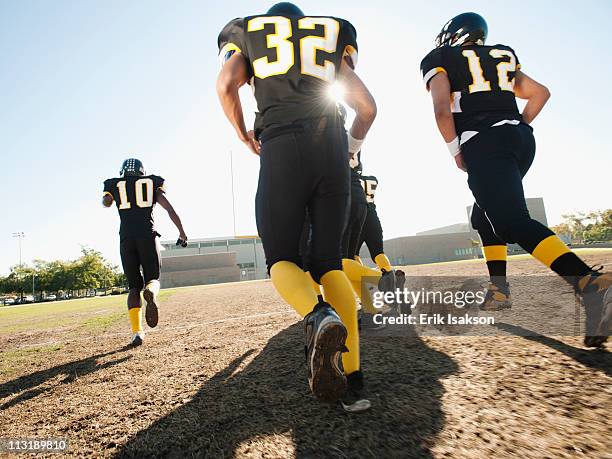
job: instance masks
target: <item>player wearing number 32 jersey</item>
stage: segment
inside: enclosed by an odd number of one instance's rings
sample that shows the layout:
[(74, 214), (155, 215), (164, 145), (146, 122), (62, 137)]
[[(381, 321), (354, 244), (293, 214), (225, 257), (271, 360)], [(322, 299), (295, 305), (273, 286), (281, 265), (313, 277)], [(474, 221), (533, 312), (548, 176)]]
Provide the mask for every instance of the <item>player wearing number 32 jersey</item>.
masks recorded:
[[(531, 218), (525, 201), (522, 179), (529, 169), (535, 157), (535, 141), (531, 124), (551, 95), (546, 88), (525, 74), (513, 49), (503, 45), (485, 45), (488, 24), (476, 13), (463, 13), (446, 23), (436, 40), (436, 48), (422, 60), (421, 69), (424, 81), (432, 96), (437, 125), (458, 167), (468, 173), (468, 184), (476, 201), (471, 218), (474, 227), (480, 234), (491, 280), (483, 309), (493, 310), (509, 307), (509, 287), (506, 281), (506, 243), (516, 243), (570, 283), (586, 310), (586, 334), (584, 342), (587, 347), (599, 347), (607, 340), (612, 324), (612, 273), (605, 274), (593, 270), (569, 249), (549, 228)], [(516, 97), (528, 100), (521, 114), (517, 108)]]
[[(240, 138), (252, 152), (260, 156), (260, 169), (256, 203), (256, 219), (271, 279), (278, 292), (304, 319), (310, 388), (316, 397), (330, 401), (341, 399), (345, 410), (355, 412), (369, 408), (369, 401), (363, 398), (363, 376), (360, 368), (357, 306), (351, 284), (342, 270), (342, 236), (346, 223), (346, 212), (350, 197), (349, 151), (357, 153), (375, 117), (376, 106), (368, 90), (353, 70), (357, 59), (356, 31), (348, 21), (328, 16), (307, 16), (295, 5), (286, 2), (273, 5), (266, 14), (234, 19), (223, 28), (217, 40), (222, 67), (217, 82), (217, 90), (224, 112)], [(347, 134), (335, 103), (329, 96), (330, 85), (338, 80), (346, 85), (348, 105), (356, 111), (355, 121)], [(252, 85), (258, 108), (254, 131), (246, 131), (238, 88), (247, 83)], [(300, 243), (306, 215), (310, 217), (312, 234), (309, 262), (312, 279), (323, 286), (326, 298), (318, 297), (309, 275), (303, 270)], [(342, 370), (338, 360), (342, 353)]]
[(123, 269), (129, 285), (128, 310), (132, 331), (132, 345), (141, 345), (144, 337), (141, 318), (141, 292), (144, 288), (143, 296), (147, 304), (145, 315), (147, 323), (150, 327), (156, 327), (158, 320), (157, 294), (160, 287), (160, 257), (157, 240), (158, 234), (154, 229), (153, 211), (155, 204), (159, 203), (166, 210), (179, 231), (179, 240), (185, 242), (187, 238), (184, 232), (180, 219), (165, 196), (164, 179), (155, 175), (146, 175), (141, 161), (137, 159), (126, 159), (123, 164), (120, 173), (121, 177), (108, 179), (104, 183), (103, 206), (110, 207), (115, 201), (120, 217), (120, 251)]

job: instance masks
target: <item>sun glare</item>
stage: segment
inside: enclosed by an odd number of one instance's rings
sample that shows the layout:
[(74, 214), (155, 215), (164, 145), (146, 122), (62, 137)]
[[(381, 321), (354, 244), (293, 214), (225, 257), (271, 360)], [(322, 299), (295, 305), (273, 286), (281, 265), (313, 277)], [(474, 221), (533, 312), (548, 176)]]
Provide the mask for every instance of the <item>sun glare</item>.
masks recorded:
[(328, 91), (328, 96), (333, 100), (337, 102), (341, 102), (344, 100), (345, 92), (345, 86), (340, 83), (336, 81), (336, 82), (332, 83), (329, 88)]

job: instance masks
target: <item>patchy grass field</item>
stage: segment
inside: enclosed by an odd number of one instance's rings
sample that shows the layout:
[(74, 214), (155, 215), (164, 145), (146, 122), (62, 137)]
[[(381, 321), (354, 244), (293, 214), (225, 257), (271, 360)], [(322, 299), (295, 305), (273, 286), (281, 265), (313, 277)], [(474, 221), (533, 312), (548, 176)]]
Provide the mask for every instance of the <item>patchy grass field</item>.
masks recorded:
[[(163, 290), (160, 325), (147, 333), (145, 345), (136, 349), (125, 348), (130, 336), (124, 296), (0, 308), (0, 437), (67, 437), (73, 456), (142, 457), (410, 457), (420, 458), (549, 457), (609, 458), (612, 450), (612, 355), (606, 351), (583, 350), (579, 337), (513, 336), (481, 337), (398, 337), (366, 336), (362, 341), (363, 364), (373, 405), (371, 412), (356, 416), (345, 415), (337, 406), (318, 403), (309, 395), (303, 352), (302, 327), (296, 314), (279, 298), (268, 281)], [(408, 275), (485, 275), (483, 261), (406, 267)], [(510, 274), (544, 274), (547, 270), (523, 256), (510, 260)], [(612, 266), (612, 251), (586, 253), (588, 263)]]

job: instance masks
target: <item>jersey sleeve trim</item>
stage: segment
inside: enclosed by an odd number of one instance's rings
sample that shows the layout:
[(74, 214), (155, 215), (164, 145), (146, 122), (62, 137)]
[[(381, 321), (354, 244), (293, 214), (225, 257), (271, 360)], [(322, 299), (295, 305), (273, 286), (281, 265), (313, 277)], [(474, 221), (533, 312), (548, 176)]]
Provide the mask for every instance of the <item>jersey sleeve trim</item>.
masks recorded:
[(351, 45), (346, 45), (343, 52), (343, 58), (345, 57), (349, 57), (351, 61), (353, 70), (356, 67), (358, 59), (358, 53), (356, 49)]
[(428, 71), (423, 77), (424, 84), (425, 84), (428, 89), (429, 87), (429, 81), (437, 74), (442, 72), (448, 74), (445, 68), (438, 66)]
[(113, 194), (108, 191), (104, 191), (103, 196), (104, 198), (107, 195), (114, 199)]
[(221, 49), (219, 53), (219, 57), (221, 66), (225, 64), (234, 53), (243, 53), (239, 46), (231, 42), (227, 42)]

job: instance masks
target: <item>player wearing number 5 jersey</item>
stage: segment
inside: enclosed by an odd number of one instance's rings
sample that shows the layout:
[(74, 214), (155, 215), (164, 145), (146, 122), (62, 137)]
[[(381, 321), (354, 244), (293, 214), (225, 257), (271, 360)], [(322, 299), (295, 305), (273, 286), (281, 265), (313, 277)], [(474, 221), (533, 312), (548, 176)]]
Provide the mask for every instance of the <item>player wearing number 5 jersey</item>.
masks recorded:
[[(488, 26), (482, 17), (474, 13), (464, 13), (450, 20), (443, 28), (436, 41), (436, 48), (422, 60), (421, 69), (424, 81), (433, 98), (436, 122), (458, 167), (468, 173), (468, 183), (476, 201), (471, 219), (474, 227), (479, 232), (492, 281), (484, 305), (485, 310), (508, 305), (509, 293), (505, 275), (506, 243), (516, 243), (570, 283), (586, 309), (586, 327), (585, 346), (599, 347), (607, 340), (612, 324), (612, 273), (604, 274), (594, 271), (579, 258), (548, 228), (530, 217), (524, 197), (522, 179), (531, 166), (535, 153), (533, 130), (530, 125), (546, 103), (550, 95), (546, 88), (522, 72), (517, 56), (512, 48), (502, 45), (485, 45)], [(527, 100), (524, 110), (520, 114), (516, 102), (516, 97)]]
[[(346, 411), (363, 411), (371, 404), (362, 397), (363, 379), (360, 367), (356, 301), (350, 282), (342, 271), (342, 255), (341, 244), (350, 192), (348, 154), (357, 152), (375, 117), (376, 106), (369, 92), (353, 70), (357, 56), (356, 32), (347, 20), (323, 16), (305, 16), (298, 7), (290, 3), (281, 3), (273, 6), (266, 14), (236, 19), (225, 26), (217, 39), (223, 68), (217, 80), (217, 91), (225, 113), (241, 140), (255, 153), (260, 155), (260, 171), (256, 202), (256, 219), (271, 279), (278, 292), (304, 318), (310, 389), (317, 398), (332, 401), (341, 399)], [(346, 84), (348, 105), (356, 110), (356, 119), (347, 135), (335, 103), (328, 95), (328, 88), (337, 79)], [(248, 83), (252, 85), (258, 108), (255, 133), (246, 130), (238, 92), (239, 87)], [(303, 271), (300, 253), (300, 241), (307, 213), (311, 220), (310, 271), (314, 280), (324, 288), (325, 300), (317, 295), (309, 275)], [(342, 351), (342, 368), (338, 359)]]
[(144, 287), (143, 295), (147, 304), (145, 315), (147, 323), (150, 327), (155, 327), (158, 322), (157, 294), (160, 287), (160, 257), (157, 239), (158, 234), (154, 229), (153, 208), (157, 202), (166, 210), (179, 231), (179, 241), (185, 243), (187, 239), (179, 217), (165, 196), (164, 179), (155, 175), (146, 175), (142, 162), (137, 159), (127, 159), (123, 164), (120, 173), (121, 177), (108, 179), (104, 183), (103, 206), (110, 207), (115, 201), (120, 217), (120, 251), (123, 269), (129, 285), (128, 310), (132, 331), (132, 345), (141, 345), (144, 337), (141, 319), (141, 299), (140, 294)]

